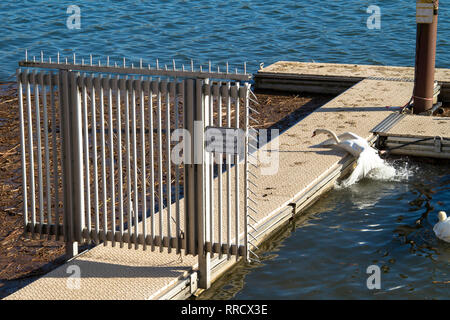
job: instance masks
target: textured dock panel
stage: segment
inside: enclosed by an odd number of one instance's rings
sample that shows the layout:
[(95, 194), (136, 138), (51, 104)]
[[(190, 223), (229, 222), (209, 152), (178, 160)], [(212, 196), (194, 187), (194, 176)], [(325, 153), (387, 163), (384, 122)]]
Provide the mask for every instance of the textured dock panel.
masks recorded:
[[(342, 93), (353, 85), (364, 79), (369, 79), (387, 81), (413, 82), (414, 78), (414, 68), (408, 67), (365, 65), (339, 64), (280, 61), (261, 69), (254, 75), (255, 87), (258, 89), (278, 90), (296, 92), (325, 93), (338, 94)], [(435, 78), (441, 85), (440, 99), (445, 102), (450, 102), (450, 69), (436, 69)]]
[(421, 138), (434, 137), (439, 136), (445, 138), (450, 138), (450, 118), (438, 117), (423, 116), (415, 115), (407, 115), (398, 122), (393, 126), (387, 130), (381, 131), (380, 135), (391, 136), (410, 137)]
[[(362, 79), (373, 77), (377, 78), (381, 77), (386, 78), (397, 78), (397, 80), (406, 79), (414, 79), (414, 68), (409, 67), (386, 66), (347, 64), (321, 63), (279, 61), (258, 71), (258, 74), (271, 74), (296, 75), (315, 75), (327, 77), (357, 78)], [(436, 71), (435, 80), (443, 82), (450, 82), (450, 69), (438, 69)]]

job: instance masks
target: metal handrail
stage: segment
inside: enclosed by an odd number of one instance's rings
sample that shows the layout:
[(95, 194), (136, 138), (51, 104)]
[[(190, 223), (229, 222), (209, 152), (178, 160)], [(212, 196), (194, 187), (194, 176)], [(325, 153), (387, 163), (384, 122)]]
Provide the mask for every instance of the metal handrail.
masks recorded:
[(242, 73), (210, 72), (186, 70), (177, 70), (153, 68), (135, 67), (103, 66), (81, 64), (49, 62), (24, 61), (20, 61), (18, 65), (22, 67), (52, 69), (78, 71), (82, 71), (104, 73), (145, 75), (150, 76), (161, 76), (181, 78), (190, 78), (217, 79), (241, 81), (250, 81), (252, 78), (252, 74)]

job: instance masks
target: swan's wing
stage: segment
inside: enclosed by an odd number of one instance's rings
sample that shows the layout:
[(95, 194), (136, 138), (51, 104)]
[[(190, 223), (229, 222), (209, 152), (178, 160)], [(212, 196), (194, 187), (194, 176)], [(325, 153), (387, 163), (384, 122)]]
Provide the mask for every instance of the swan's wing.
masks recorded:
[(329, 146), (333, 148), (334, 149), (339, 150), (343, 150), (351, 154), (356, 157), (359, 155), (356, 155), (354, 151), (351, 147), (351, 145), (347, 143), (342, 143), (342, 142), (338, 144), (333, 144)]
[[(337, 135), (342, 144), (342, 142), (350, 140), (355, 140), (359, 141), (359, 143), (365, 147), (368, 146), (367, 140), (351, 132), (346, 132), (339, 135)], [(328, 146), (336, 145), (335, 139), (331, 138), (327, 140), (326, 140), (319, 144), (319, 146), (330, 147)]]
[(450, 242), (450, 220), (446, 221), (440, 222), (435, 225), (433, 229), (433, 230), (438, 238), (447, 242)]
[(338, 135), (339, 140), (343, 141), (344, 140), (350, 140), (357, 139), (355, 140), (364, 139), (359, 136), (351, 132), (345, 132), (345, 133)]
[(336, 143), (334, 139), (329, 139), (324, 141), (319, 144), (318, 145), (318, 146), (325, 147), (329, 147), (335, 145), (336, 145)]
[(344, 150), (356, 157), (359, 157), (361, 153), (365, 150), (366, 150), (364, 146), (359, 146), (361, 145), (357, 142), (359, 141), (351, 140), (347, 140), (343, 141), (339, 142), (341, 143), (335, 144), (335, 146)]

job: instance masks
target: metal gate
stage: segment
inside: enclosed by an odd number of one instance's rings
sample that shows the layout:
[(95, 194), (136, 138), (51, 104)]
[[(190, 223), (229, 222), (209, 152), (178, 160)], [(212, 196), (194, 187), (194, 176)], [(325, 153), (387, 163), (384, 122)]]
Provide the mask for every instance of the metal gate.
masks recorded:
[[(123, 67), (105, 65), (89, 63), (77, 64), (74, 55), (72, 63), (60, 63), (58, 54), (58, 62), (46, 61), (20, 61), (17, 73), (20, 115), (23, 181), (23, 197), (25, 230), (33, 237), (54, 237), (69, 244), (91, 242), (163, 251), (200, 255), (215, 254), (249, 258), (248, 219), (249, 186), (248, 181), (250, 86), (251, 75), (235, 73), (194, 70), (193, 64), (189, 70), (172, 68), (144, 67), (141, 60), (139, 67), (127, 67), (124, 59)], [(219, 149), (205, 150), (205, 143), (209, 130), (217, 130), (222, 128), (226, 131), (238, 129), (235, 141), (241, 141), (244, 146), (230, 153)]]

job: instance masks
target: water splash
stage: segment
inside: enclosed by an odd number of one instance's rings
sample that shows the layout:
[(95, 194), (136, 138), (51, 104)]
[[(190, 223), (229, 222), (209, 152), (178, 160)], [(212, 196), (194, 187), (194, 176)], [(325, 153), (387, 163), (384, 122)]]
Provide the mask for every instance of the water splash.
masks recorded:
[(363, 151), (360, 155), (357, 161), (357, 164), (350, 176), (345, 180), (339, 183), (335, 183), (337, 188), (346, 188), (356, 183), (365, 177), (373, 180), (386, 181), (407, 181), (414, 173), (414, 167), (409, 166), (408, 162), (403, 162), (401, 166), (397, 166), (393, 163), (389, 163), (388, 161), (381, 159), (376, 149), (370, 148)]

